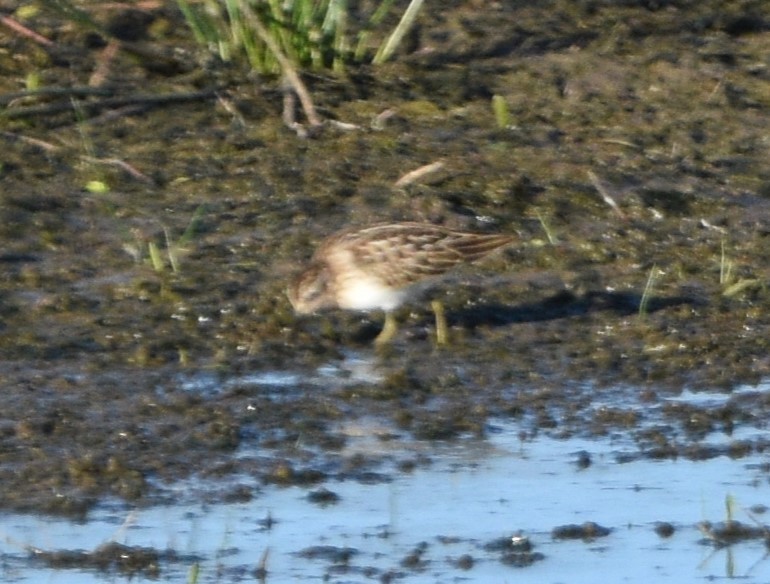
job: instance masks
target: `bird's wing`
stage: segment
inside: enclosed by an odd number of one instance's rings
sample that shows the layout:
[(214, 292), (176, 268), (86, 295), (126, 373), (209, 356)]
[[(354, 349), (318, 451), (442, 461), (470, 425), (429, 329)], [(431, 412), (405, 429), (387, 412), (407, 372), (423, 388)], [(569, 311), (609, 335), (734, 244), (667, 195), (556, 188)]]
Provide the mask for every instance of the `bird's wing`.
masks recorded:
[(427, 277), (441, 275), (459, 264), (473, 261), (512, 241), (512, 236), (460, 233), (436, 226), (414, 223), (403, 223), (377, 226), (342, 235), (338, 241), (347, 247), (357, 265), (370, 271), (388, 285), (398, 287), (410, 285)]

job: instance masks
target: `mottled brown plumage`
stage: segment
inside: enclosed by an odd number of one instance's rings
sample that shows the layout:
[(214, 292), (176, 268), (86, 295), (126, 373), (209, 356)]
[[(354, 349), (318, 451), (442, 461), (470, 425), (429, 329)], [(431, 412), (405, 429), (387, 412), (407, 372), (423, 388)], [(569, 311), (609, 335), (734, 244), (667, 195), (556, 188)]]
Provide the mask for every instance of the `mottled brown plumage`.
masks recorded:
[[(428, 279), (439, 276), (460, 264), (472, 262), (513, 241), (511, 235), (465, 233), (430, 224), (406, 222), (375, 225), (367, 228), (341, 231), (325, 239), (316, 251), (307, 267), (292, 283), (287, 293), (297, 313), (309, 313), (328, 308), (359, 310), (383, 309), (387, 314), (386, 327), (392, 337), (394, 325), (389, 313), (408, 299), (415, 290)], [(379, 338), (378, 343), (390, 340)]]

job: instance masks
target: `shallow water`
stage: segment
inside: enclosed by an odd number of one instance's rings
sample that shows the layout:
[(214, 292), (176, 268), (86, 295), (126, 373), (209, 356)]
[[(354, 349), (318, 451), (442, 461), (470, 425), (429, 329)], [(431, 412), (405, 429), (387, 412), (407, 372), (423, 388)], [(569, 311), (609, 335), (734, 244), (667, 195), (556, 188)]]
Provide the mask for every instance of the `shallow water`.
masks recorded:
[[(507, 422), (491, 423), (488, 440), (468, 439), (447, 443), (382, 444), (367, 435), (365, 421), (353, 429), (347, 449), (370, 452), (374, 449), (408, 449), (431, 461), (410, 472), (393, 471), (388, 480), (367, 484), (354, 481), (328, 482), (322, 486), (340, 496), (338, 502), (324, 506), (308, 501), (308, 488), (255, 485), (248, 476), (229, 479), (258, 493), (249, 503), (201, 503), (199, 494), (211, 486), (201, 480), (178, 485), (178, 504), (132, 509), (116, 502), (101, 504), (84, 523), (25, 515), (0, 515), (1, 578), (8, 582), (96, 583), (122, 581), (129, 578), (118, 573), (46, 568), (33, 560), (31, 550), (92, 550), (109, 541), (176, 552), (161, 562), (160, 581), (185, 581), (197, 563), (199, 582), (249, 581), (265, 552), (268, 582), (312, 581), (355, 582), (388, 580), (419, 582), (435, 581), (498, 582), (521, 580), (544, 582), (594, 583), (599, 572), (607, 582), (687, 582), (738, 578), (743, 582), (766, 582), (770, 576), (770, 554), (761, 537), (722, 547), (711, 544), (698, 527), (699, 521), (726, 521), (728, 499), (733, 519), (751, 526), (766, 522), (761, 509), (770, 499), (766, 456), (754, 455), (733, 459), (723, 456), (704, 461), (639, 459), (621, 464), (637, 447), (621, 434), (610, 438), (557, 440), (543, 434), (521, 442), (518, 427)], [(499, 538), (526, 537), (543, 557), (522, 568), (503, 564), (501, 550), (484, 547)], [(609, 535), (591, 540), (552, 538), (553, 528), (592, 521), (611, 530)], [(729, 438), (718, 432), (706, 438), (711, 442), (749, 438), (758, 430), (744, 428)], [(675, 533), (666, 539), (655, 532), (658, 522), (671, 522)], [(581, 469), (576, 463), (582, 452), (590, 455), (591, 464)], [(312, 546), (333, 546), (336, 550), (316, 548)], [(766, 384), (751, 391), (767, 391)]]

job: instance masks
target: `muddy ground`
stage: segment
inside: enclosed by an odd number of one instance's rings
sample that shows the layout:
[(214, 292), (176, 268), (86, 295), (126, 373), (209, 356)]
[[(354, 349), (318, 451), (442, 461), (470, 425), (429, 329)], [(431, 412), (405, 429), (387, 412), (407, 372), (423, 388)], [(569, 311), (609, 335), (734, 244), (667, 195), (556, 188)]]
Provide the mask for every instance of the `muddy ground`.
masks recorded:
[[(47, 46), (4, 27), (0, 39), (2, 153), (0, 169), (0, 508), (80, 516), (106, 495), (141, 504), (163, 499), (165, 486), (189, 476), (226, 477), (245, 472), (274, 484), (315, 484), (331, 476), (372, 477), (378, 460), (340, 455), (346, 439), (340, 421), (379, 418), (394, 428), (382, 440), (448, 440), (483, 434), (489, 417), (516, 417), (533, 433), (597, 435), (620, 431), (636, 437), (640, 456), (697, 458), (724, 454), (699, 445), (706, 432), (768, 423), (770, 397), (749, 392), (718, 408), (655, 404), (682, 389), (723, 392), (760, 381), (770, 371), (770, 151), (770, 7), (765, 1), (485, 2), (477, 0), (424, 9), (419, 29), (392, 62), (381, 67), (352, 66), (344, 76), (321, 72), (304, 75), (322, 117), (352, 126), (329, 125), (309, 139), (284, 126), (279, 81), (211, 58), (197, 47), (172, 3), (84, 5), (94, 18), (131, 44), (117, 45), (45, 8), (16, 18), (54, 44)], [(382, 315), (336, 313), (296, 318), (282, 290), (319, 240), (341, 227), (385, 220), (423, 220), (471, 230), (515, 232), (518, 244), (439, 283), (431, 292), (447, 306), (453, 344), (440, 352), (432, 346), (432, 317), (426, 303), (400, 310), (401, 331), (391, 349), (375, 357), (378, 381), (321, 387), (300, 381), (277, 390), (236, 380), (275, 370), (311, 376), (319, 365), (340, 363), (347, 354), (370, 356)], [(401, 175), (440, 160), (444, 168), (404, 187), (394, 185)], [(728, 448), (731, 456), (766, 450), (768, 443), (744, 440)], [(510, 121), (500, 128), (491, 106), (493, 95), (506, 100)], [(23, 94), (29, 80), (62, 93)], [(642, 393), (650, 410), (626, 405), (629, 392)], [(20, 3), (4, 1), (3, 10), (13, 16)], [(195, 385), (202, 373), (222, 384)], [(223, 489), (222, 498), (252, 495)]]

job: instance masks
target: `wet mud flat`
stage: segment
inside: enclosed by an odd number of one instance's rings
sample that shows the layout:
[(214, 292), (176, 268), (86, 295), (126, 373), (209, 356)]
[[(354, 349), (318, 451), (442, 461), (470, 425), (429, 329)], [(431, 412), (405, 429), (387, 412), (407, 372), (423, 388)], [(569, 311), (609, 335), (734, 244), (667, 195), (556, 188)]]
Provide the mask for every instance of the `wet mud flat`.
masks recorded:
[[(3, 101), (3, 163), (0, 178), (0, 384), (3, 394), (0, 435), (1, 509), (82, 519), (109, 497), (142, 508), (174, 499), (174, 485), (191, 478), (222, 481), (205, 495), (221, 502), (259, 499), (259, 486), (312, 489), (336, 480), (383, 483), (428, 464), (432, 455), (396, 448), (417, 441), (433, 445), (488, 437), (494, 418), (514, 423), (523, 441), (543, 436), (568, 441), (625, 435), (636, 447), (623, 452), (623, 462), (760, 458), (767, 452), (768, 394), (750, 389), (769, 375), (770, 219), (767, 158), (770, 15), (764, 3), (549, 3), (548, 8), (458, 3), (422, 23), (412, 49), (382, 68), (356, 67), (346, 77), (307, 76), (323, 116), (357, 126), (350, 130), (330, 127), (308, 140), (283, 127), (275, 80), (250, 78), (242, 68), (207, 62), (205, 71), (175, 12), (167, 7), (150, 10), (151, 22), (174, 25), (147, 29), (147, 43), (185, 50), (177, 68), (159, 69), (120, 51), (109, 69), (112, 94), (212, 92), (219, 96), (119, 112), (86, 96), (78, 113), (30, 95)], [(381, 325), (380, 316), (342, 313), (296, 318), (285, 296), (285, 284), (324, 236), (342, 227), (386, 220), (422, 220), (470, 230), (515, 233), (520, 241), (478, 265), (454, 273), (427, 293), (446, 305), (452, 345), (436, 351), (427, 301), (400, 310), (401, 331), (390, 349), (376, 354), (370, 346)], [(49, 87), (86, 85), (101, 56), (101, 43), (44, 11), (27, 23), (73, 51), (64, 59), (16, 36), (2, 40), (3, 94), (12, 94), (32, 71)], [(351, 420), (378, 421), (371, 434), (398, 453), (349, 452)], [(401, 175), (438, 160), (443, 167), (411, 185), (395, 187)], [(500, 128), (491, 107), (492, 95), (505, 99), (511, 120)], [(677, 400), (685, 392), (725, 399)], [(102, 8), (98, 18), (120, 20), (122, 15)], [(34, 116), (19, 110), (43, 106)]]
[[(673, 582), (737, 578), (747, 582), (763, 582), (767, 567), (766, 518), (767, 468), (760, 453), (704, 460), (627, 458), (637, 448), (627, 436), (556, 439), (544, 435), (520, 439), (517, 422), (491, 420), (487, 437), (440, 442), (404, 441), (382, 443), (374, 437), (376, 426), (361, 420), (348, 424), (347, 456), (382, 456), (379, 480), (372, 473), (366, 480), (328, 477), (316, 487), (265, 485), (253, 476), (240, 475), (227, 481), (197, 477), (189, 482), (177, 482), (173, 504), (129, 506), (110, 497), (92, 508), (87, 523), (34, 515), (0, 515), (4, 532), (2, 576), (15, 581), (100, 582), (120, 576), (176, 581), (190, 579), (201, 582), (256, 580), (321, 579), (338, 582), (451, 580), (483, 581), (523, 576), (559, 581), (568, 572), (572, 582), (592, 582), (598, 565), (611, 580)], [(241, 496), (221, 497), (224, 483), (238, 482)], [(730, 440), (718, 431), (703, 440), (716, 446)], [(407, 453), (420, 463), (407, 471), (399, 462)], [(677, 398), (699, 402), (700, 395)], [(744, 429), (739, 435), (746, 439), (753, 433)]]

